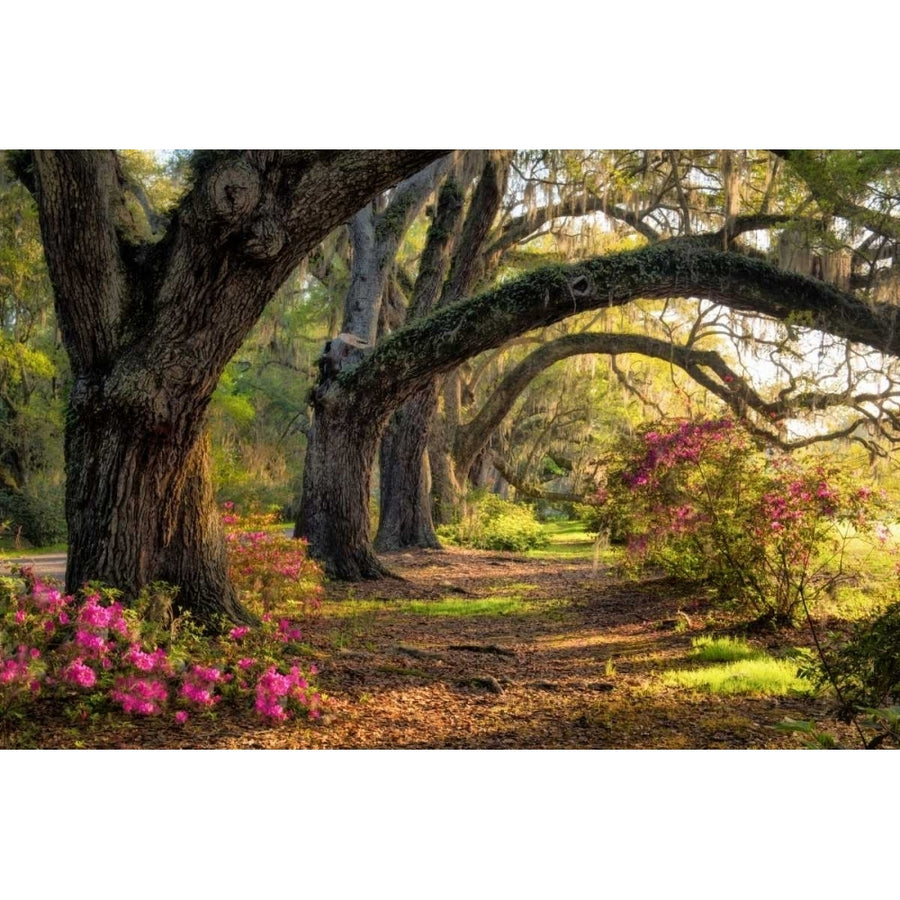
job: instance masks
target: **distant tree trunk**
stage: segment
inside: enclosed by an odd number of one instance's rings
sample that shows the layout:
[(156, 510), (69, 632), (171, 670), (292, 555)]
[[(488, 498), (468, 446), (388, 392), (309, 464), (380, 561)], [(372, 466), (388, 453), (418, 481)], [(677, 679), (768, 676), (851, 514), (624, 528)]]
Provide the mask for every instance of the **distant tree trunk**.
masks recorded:
[(441, 548), (434, 529), (431, 511), (431, 501), (425, 457), (429, 426), (437, 405), (437, 396), (432, 384), (409, 400), (396, 412), (382, 438), (380, 462), (381, 482), (381, 504), (379, 526), (374, 545), (377, 551), (399, 550), (406, 547)]
[(349, 580), (375, 578), (388, 573), (373, 552), (369, 539), (369, 495), (374, 455), (386, 412), (380, 414), (365, 402), (348, 397), (335, 388), (330, 391), (320, 389), (314, 408), (314, 421), (309, 433), (300, 510), (294, 535), (308, 539), (311, 556), (319, 560), (328, 576)]
[[(483, 271), (481, 253), (503, 197), (512, 154), (507, 151), (489, 151), (463, 225), (458, 244), (449, 265), (449, 273), (438, 298), (439, 281), (434, 274), (446, 272), (451, 234), (461, 210), (461, 197), (458, 187), (448, 179), (423, 255), (422, 273), (428, 288), (415, 296), (410, 311), (410, 322), (425, 315), (435, 308), (442, 308), (467, 295)], [(428, 445), (428, 436), (437, 408), (437, 381), (433, 380), (396, 413), (391, 436), (381, 452), (382, 508), (376, 547), (380, 549), (399, 549), (416, 546), (437, 547), (439, 543), (434, 528), (434, 514), (430, 503), (425, 503), (429, 487), (425, 482), (425, 452)], [(457, 497), (448, 497), (452, 478), (447, 480), (444, 460), (437, 460), (441, 496), (439, 519), (444, 522), (449, 518), (448, 507), (456, 505)]]
[(428, 434), (428, 456), (431, 479), (431, 510), (434, 524), (439, 526), (454, 523), (463, 494), (458, 483), (451, 453), (452, 445), (452, 432), (442, 414), (436, 414), (432, 419)]

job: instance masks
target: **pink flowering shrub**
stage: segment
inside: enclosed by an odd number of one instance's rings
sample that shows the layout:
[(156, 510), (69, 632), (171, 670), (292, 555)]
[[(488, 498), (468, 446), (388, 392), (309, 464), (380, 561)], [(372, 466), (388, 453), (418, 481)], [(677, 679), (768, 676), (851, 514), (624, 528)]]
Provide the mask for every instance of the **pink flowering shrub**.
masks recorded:
[[(312, 690), (307, 680), (295, 665), (288, 674), (282, 674), (273, 666), (269, 666), (256, 681), (256, 697), (255, 708), (261, 716), (276, 721), (281, 721), (289, 718), (291, 709), (296, 708), (307, 709), (310, 718), (320, 718), (321, 696)], [(314, 666), (312, 674), (316, 674)]]
[(289, 537), (282, 531), (268, 531), (260, 530), (268, 518), (257, 516), (242, 518), (237, 515), (233, 506), (226, 505), (223, 521), (228, 529), (229, 574), (243, 602), (259, 614), (270, 613), (278, 609), (297, 615), (313, 612), (320, 605), (322, 572), (319, 566), (308, 556), (306, 541)]
[(870, 535), (886, 541), (888, 529), (873, 520), (879, 497), (868, 487), (851, 484), (841, 469), (816, 458), (770, 457), (756, 449), (745, 431), (729, 419), (689, 422), (645, 432), (609, 476), (601, 507), (609, 517), (624, 509), (628, 560), (633, 567), (650, 563), (677, 577), (713, 585), (722, 599), (736, 601), (754, 611), (763, 620), (779, 625), (794, 623), (801, 611), (845, 574), (844, 546), (849, 536)]
[(77, 597), (66, 595), (23, 569), (21, 581), (5, 579), (0, 592), (0, 714), (25, 708), (42, 696), (65, 700), (73, 711), (90, 707), (141, 717), (167, 715), (181, 725), (195, 712), (208, 712), (223, 705), (255, 711), (263, 719), (280, 722), (299, 715), (319, 719), (324, 701), (311, 682), (317, 672), (314, 664), (303, 671), (297, 655), (302, 634), (299, 624), (283, 606), (263, 615), (258, 627), (239, 626), (216, 636), (203, 632), (182, 615), (171, 632), (164, 632), (141, 616), (153, 599), (147, 595), (128, 608), (110, 591), (90, 590)]

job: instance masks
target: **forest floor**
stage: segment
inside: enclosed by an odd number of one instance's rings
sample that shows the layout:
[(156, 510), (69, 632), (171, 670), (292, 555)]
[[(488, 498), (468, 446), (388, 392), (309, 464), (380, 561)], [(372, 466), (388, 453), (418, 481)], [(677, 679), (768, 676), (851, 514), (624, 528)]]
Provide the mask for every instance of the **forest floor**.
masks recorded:
[[(725, 695), (666, 685), (665, 672), (698, 666), (691, 658), (692, 641), (700, 636), (735, 634), (738, 625), (705, 597), (669, 579), (627, 581), (591, 561), (590, 545), (574, 540), (528, 556), (457, 549), (387, 554), (384, 560), (403, 580), (389, 578), (358, 584), (328, 583), (322, 608), (306, 622), (307, 655), (320, 669), (318, 684), (329, 700), (321, 721), (263, 725), (252, 712), (220, 708), (180, 726), (157, 719), (124, 722), (111, 717), (74, 727), (61, 711), (36, 706), (33, 717), (0, 737), (0, 746), (138, 748), (483, 748), (659, 748), (798, 748), (798, 735), (777, 728), (784, 719), (823, 720), (822, 727), (852, 747), (853, 733), (828, 717), (828, 702), (802, 693)], [(797, 630), (749, 637), (752, 645), (779, 659), (810, 643), (809, 632)]]

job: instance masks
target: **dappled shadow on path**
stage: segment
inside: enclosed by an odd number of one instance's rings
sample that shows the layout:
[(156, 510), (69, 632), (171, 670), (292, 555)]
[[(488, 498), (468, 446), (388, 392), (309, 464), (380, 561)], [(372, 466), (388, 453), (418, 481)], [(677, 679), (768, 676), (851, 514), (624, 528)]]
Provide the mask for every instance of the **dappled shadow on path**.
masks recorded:
[[(692, 640), (715, 618), (705, 597), (676, 582), (662, 578), (633, 584), (593, 570), (589, 560), (532, 560), (516, 555), (457, 551), (396, 554), (388, 562), (408, 580), (328, 586), (330, 601), (316, 627), (317, 645), (325, 655), (323, 683), (336, 702), (332, 720), (320, 737), (328, 747), (484, 748), (795, 747), (796, 739), (774, 728), (787, 715), (800, 718), (822, 713), (819, 704), (806, 698), (722, 698), (662, 687), (659, 674), (675, 665), (683, 665)], [(466, 605), (517, 596), (521, 605), (506, 614), (466, 615)], [(455, 615), (428, 614), (451, 602)], [(335, 635), (343, 636), (335, 652)]]

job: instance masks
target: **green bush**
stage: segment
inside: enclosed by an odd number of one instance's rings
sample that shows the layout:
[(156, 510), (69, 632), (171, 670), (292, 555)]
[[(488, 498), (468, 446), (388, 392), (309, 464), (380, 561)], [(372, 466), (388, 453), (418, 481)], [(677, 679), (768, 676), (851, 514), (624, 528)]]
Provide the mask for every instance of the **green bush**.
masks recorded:
[(849, 721), (859, 710), (893, 706), (900, 703), (900, 602), (895, 602), (874, 618), (856, 624), (848, 641), (827, 651), (824, 663), (818, 659), (812, 660), (802, 673), (820, 686), (831, 685), (839, 692), (841, 717)]
[(42, 546), (64, 541), (66, 537), (66, 526), (64, 512), (64, 485), (36, 475), (23, 491), (7, 487), (0, 488), (0, 519), (7, 525), (6, 532), (13, 535), (19, 534), (33, 546)]
[(546, 539), (532, 507), (504, 500), (494, 494), (484, 494), (470, 499), (467, 503), (466, 512), (461, 522), (456, 525), (442, 528), (439, 534), (451, 542), (464, 546), (489, 550), (522, 552), (544, 545)]

